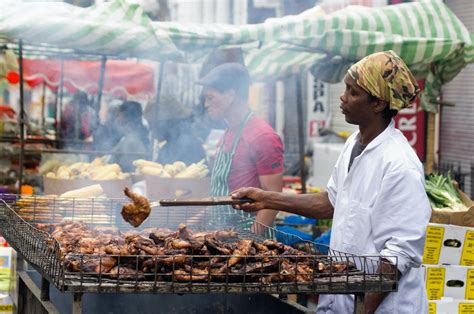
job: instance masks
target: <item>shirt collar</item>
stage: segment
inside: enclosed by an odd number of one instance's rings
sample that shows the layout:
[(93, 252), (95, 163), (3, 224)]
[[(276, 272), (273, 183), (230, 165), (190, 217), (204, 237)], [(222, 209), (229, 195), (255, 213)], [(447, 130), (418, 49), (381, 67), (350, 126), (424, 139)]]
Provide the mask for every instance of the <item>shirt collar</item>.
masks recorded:
[[(393, 119), (391, 121), (384, 131), (381, 133), (374, 139), (370, 142), (364, 150), (365, 151), (371, 150), (372, 149), (378, 146), (382, 143), (386, 141), (386, 140), (395, 129), (395, 123)], [(355, 141), (359, 141), (360, 137), (360, 131), (356, 131), (358, 132), (356, 136), (354, 137)]]

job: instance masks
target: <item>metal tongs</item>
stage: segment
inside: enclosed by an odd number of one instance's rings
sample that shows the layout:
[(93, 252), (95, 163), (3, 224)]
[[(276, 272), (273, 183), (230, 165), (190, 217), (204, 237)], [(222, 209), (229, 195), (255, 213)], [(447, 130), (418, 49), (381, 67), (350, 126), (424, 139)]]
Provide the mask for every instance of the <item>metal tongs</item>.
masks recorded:
[(221, 196), (219, 197), (213, 197), (197, 199), (191, 199), (181, 200), (177, 199), (161, 200), (154, 202), (150, 203), (150, 207), (155, 207), (160, 206), (164, 207), (175, 206), (208, 206), (231, 205), (240, 205), (246, 203), (251, 203), (255, 201), (249, 198), (245, 198), (235, 199), (229, 196)]

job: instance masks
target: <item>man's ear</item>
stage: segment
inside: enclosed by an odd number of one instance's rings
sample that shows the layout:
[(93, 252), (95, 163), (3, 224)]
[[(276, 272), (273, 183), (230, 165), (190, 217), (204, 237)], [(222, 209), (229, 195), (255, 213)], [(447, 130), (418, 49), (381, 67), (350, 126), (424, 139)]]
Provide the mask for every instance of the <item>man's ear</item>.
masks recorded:
[(373, 106), (375, 114), (376, 113), (380, 113), (384, 111), (387, 106), (389, 106), (389, 104), (387, 102), (380, 99), (378, 99), (375, 101), (374, 108)]

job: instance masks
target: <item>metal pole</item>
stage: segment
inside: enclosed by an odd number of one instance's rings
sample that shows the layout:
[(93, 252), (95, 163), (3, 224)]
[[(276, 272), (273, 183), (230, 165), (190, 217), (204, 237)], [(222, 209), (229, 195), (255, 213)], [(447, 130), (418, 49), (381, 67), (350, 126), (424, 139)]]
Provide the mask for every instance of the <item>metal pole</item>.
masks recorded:
[(98, 86), (97, 106), (96, 109), (97, 109), (97, 113), (100, 112), (101, 106), (101, 100), (103, 92), (104, 82), (105, 72), (107, 59), (106, 56), (102, 56), (101, 63), (99, 79)]
[(19, 170), (19, 179), (18, 194), (22, 194), (21, 193), (23, 182), (23, 172), (25, 149), (25, 122), (24, 99), (24, 79), (23, 56), (23, 42), (20, 38), (19, 43), (19, 63), (20, 85), (20, 113), (19, 117), (20, 131), (20, 147)]
[(364, 314), (365, 312), (365, 293), (358, 293), (354, 295), (354, 309), (353, 313), (356, 314)]
[(41, 123), (41, 128), (44, 129), (45, 125), (45, 104), (46, 106), (45, 101), (46, 85), (43, 81), (42, 91), (41, 104), (41, 120), (40, 125)]
[(299, 158), (301, 181), (302, 189), (302, 193), (305, 194), (306, 192), (306, 182), (305, 159), (305, 147), (304, 130), (305, 130), (303, 109), (302, 88), (301, 76), (297, 74), (296, 79), (296, 100), (297, 104), (298, 126), (298, 131), (299, 153)]
[[(60, 134), (61, 116), (62, 112), (63, 94), (64, 74), (64, 61), (61, 57), (60, 72), (60, 81), (58, 89), (58, 100), (56, 103), (56, 140), (60, 139)], [(59, 148), (59, 143), (57, 145)]]
[(72, 314), (81, 314), (82, 312), (82, 293), (74, 293), (73, 295), (73, 299)]
[(165, 61), (161, 61), (163, 62), (160, 62), (159, 71), (159, 75), (157, 83), (156, 100), (154, 115), (154, 119), (153, 123), (157, 123), (155, 122), (158, 121), (158, 115), (160, 103), (160, 99), (162, 86), (163, 77), (165, 64)]
[(50, 301), (50, 292), (49, 287), (50, 289), (50, 284), (48, 280), (43, 277), (41, 279), (41, 293), (40, 297), (41, 301)]

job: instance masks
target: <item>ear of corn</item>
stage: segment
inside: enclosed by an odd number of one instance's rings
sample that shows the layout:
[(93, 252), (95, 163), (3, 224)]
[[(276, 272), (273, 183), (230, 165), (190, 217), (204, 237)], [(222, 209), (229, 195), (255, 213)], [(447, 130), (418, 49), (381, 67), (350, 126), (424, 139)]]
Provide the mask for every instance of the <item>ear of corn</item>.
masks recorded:
[(68, 197), (81, 198), (96, 197), (100, 196), (104, 194), (104, 192), (100, 184), (97, 184), (93, 185), (78, 189), (69, 191), (64, 193), (59, 196), (61, 197)]
[(136, 172), (147, 175), (153, 175), (161, 177), (172, 178), (202, 178), (207, 176), (209, 172), (206, 164), (204, 159), (198, 162), (199, 163), (194, 163), (188, 166), (182, 161), (177, 161), (172, 164), (161, 165), (161, 164), (152, 162), (141, 159), (139, 160), (135, 160), (133, 164), (134, 164), (136, 168)]
[(75, 163), (68, 166), (64, 165), (60, 166), (55, 172), (51, 171), (45, 176), (50, 178), (65, 179), (80, 179), (103, 180), (111, 180), (120, 179), (128, 176), (122, 172), (120, 166), (117, 164), (105, 164), (103, 158), (96, 158), (92, 163), (79, 162)]

